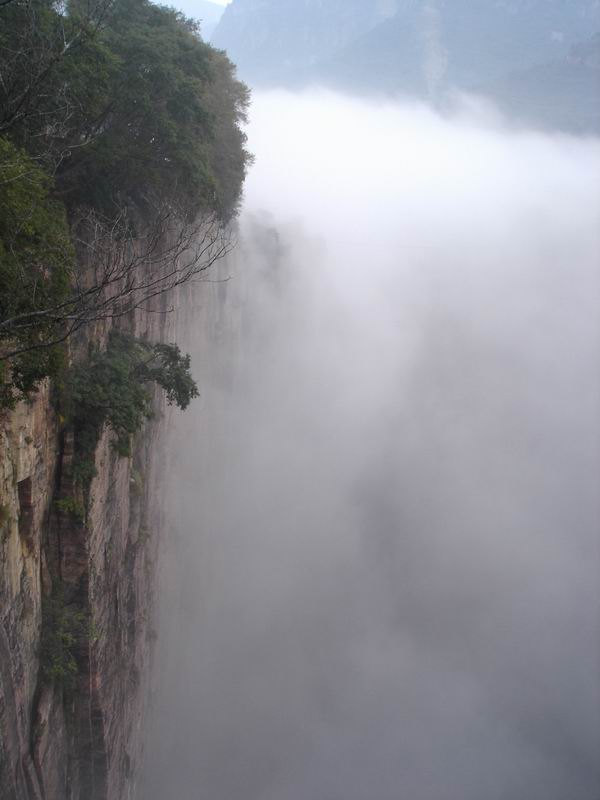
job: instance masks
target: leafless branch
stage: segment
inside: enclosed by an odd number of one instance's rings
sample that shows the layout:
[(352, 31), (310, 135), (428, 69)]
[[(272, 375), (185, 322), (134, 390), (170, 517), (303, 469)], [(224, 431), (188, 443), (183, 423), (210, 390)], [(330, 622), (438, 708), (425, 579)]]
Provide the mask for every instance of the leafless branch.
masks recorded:
[[(0, 322), (0, 337), (6, 341), (21, 342), (0, 355), (0, 362), (37, 349), (51, 347), (63, 342), (83, 327), (95, 322), (123, 317), (139, 309), (154, 313), (169, 313), (169, 309), (155, 307), (154, 301), (202, 275), (228, 254), (234, 245), (232, 238), (215, 215), (206, 213), (192, 223), (183, 223), (171, 208), (160, 208), (155, 212), (151, 223), (139, 224), (135, 230), (131, 219), (124, 211), (116, 220), (106, 221), (93, 211), (83, 210), (73, 226), (75, 243), (81, 265), (74, 276), (70, 296), (51, 306), (15, 315)], [(45, 330), (48, 334), (32, 343), (27, 341), (27, 333)]]

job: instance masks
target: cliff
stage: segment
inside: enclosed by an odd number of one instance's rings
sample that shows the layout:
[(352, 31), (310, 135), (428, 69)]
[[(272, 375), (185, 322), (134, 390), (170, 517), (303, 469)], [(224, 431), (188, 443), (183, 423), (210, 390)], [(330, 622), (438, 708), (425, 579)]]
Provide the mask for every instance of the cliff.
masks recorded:
[(581, 51), (592, 46), (590, 37), (600, 29), (600, 6), (591, 0), (479, 0), (357, 0), (320, 2), (313, 0), (231, 0), (212, 38), (215, 44), (226, 49), (239, 66), (243, 78), (256, 86), (279, 87), (324, 86), (347, 92), (379, 96), (408, 97), (444, 105), (459, 92), (475, 93), (492, 101), (512, 119), (538, 127), (578, 132), (598, 132), (600, 111), (598, 72), (589, 58), (581, 58)]
[[(147, 700), (154, 629), (153, 610), (157, 547), (165, 524), (161, 504), (162, 469), (168, 416), (162, 396), (156, 391), (153, 400), (155, 415), (135, 438), (130, 459), (120, 457), (111, 445), (112, 433), (106, 428), (94, 453), (96, 473), (86, 498), (74, 484), (72, 470), (74, 446), (73, 433), (56, 412), (50, 386), (45, 381), (32, 402), (24, 402), (1, 418), (0, 463), (1, 554), (3, 569), (0, 578), (0, 797), (4, 800), (113, 800), (132, 797), (143, 744), (142, 731)], [(182, 315), (137, 312), (127, 325), (133, 334), (157, 341), (172, 341)], [(71, 649), (77, 668), (69, 680), (52, 680), (47, 673), (45, 644), (55, 636), (73, 638)], [(93, 335), (106, 338), (109, 325)], [(62, 595), (55, 599), (57, 585)]]
[(133, 797), (141, 756), (155, 626), (153, 604), (158, 547), (164, 525), (162, 482), (169, 403), (184, 409), (199, 392), (190, 372), (190, 360), (177, 346), (191, 283), (229, 251), (228, 226), (237, 213), (249, 157), (242, 126), (250, 96), (225, 53), (206, 45), (197, 23), (173, 9), (142, 0), (60, 5), (34, 0), (3, 5), (0, 33), (0, 389), (0, 800), (124, 800)]

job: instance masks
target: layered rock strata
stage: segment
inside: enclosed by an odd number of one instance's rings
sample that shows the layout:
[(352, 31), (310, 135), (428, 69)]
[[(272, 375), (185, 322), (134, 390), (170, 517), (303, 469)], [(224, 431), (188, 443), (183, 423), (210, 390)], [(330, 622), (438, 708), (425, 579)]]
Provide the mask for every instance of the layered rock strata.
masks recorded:
[[(148, 697), (151, 653), (154, 638), (153, 599), (158, 542), (164, 522), (160, 498), (168, 412), (158, 391), (154, 398), (155, 415), (135, 438), (131, 458), (122, 458), (113, 450), (110, 430), (105, 430), (95, 451), (95, 476), (85, 494), (73, 478), (74, 436), (56, 410), (51, 388), (46, 382), (32, 400), (0, 416), (0, 750), (0, 800), (126, 800), (133, 797), (143, 745), (144, 715)], [(178, 314), (136, 312), (126, 326), (130, 332), (154, 341), (173, 341)], [(49, 636), (71, 637), (69, 646), (76, 668), (66, 681), (49, 678), (44, 663), (44, 642)], [(100, 343), (107, 338), (109, 324), (88, 333), (88, 338)], [(70, 614), (71, 630), (61, 626), (62, 613)], [(56, 587), (60, 587), (60, 606), (56, 608)]]

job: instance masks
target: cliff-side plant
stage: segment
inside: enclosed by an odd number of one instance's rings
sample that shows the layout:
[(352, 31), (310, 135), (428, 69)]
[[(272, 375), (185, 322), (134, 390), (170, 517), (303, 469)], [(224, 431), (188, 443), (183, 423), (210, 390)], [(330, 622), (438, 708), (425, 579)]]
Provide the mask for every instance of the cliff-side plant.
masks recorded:
[(67, 497), (56, 500), (54, 504), (57, 510), (68, 515), (77, 522), (82, 523), (85, 521), (85, 507), (83, 502), (73, 497)]
[[(13, 407), (16, 401), (29, 395), (44, 377), (57, 374), (63, 362), (63, 348), (59, 345), (65, 329), (44, 313), (47, 308), (60, 308), (68, 298), (74, 258), (64, 207), (51, 197), (52, 181), (36, 163), (6, 139), (0, 137), (0, 361), (2, 368), (0, 375), (0, 406)], [(3, 360), (11, 353), (16, 354), (9, 360)]]
[(0, 1), (0, 342), (0, 406), (11, 406), (34, 391), (40, 380), (61, 370), (62, 344), (88, 324), (130, 315), (135, 309), (155, 309), (156, 298), (206, 271), (229, 252), (231, 244), (225, 225), (235, 215), (249, 158), (242, 128), (249, 96), (227, 57), (201, 40), (198, 24), (172, 9), (144, 0), (97, 0), (57, 3), (52, 0)]
[(43, 606), (40, 663), (43, 676), (48, 682), (70, 689), (78, 672), (76, 653), (78, 646), (89, 638), (91, 629), (88, 616), (76, 606), (66, 604), (62, 587), (57, 586), (51, 596), (45, 599)]
[(66, 406), (67, 417), (74, 429), (76, 442), (76, 457), (74, 467), (81, 477), (92, 476), (93, 455), (104, 426), (108, 425), (115, 434), (114, 447), (119, 456), (130, 456), (132, 437), (152, 415), (152, 405), (148, 385), (156, 383), (165, 391), (168, 403), (184, 409), (199, 392), (190, 372), (190, 357), (181, 353), (176, 344), (152, 344), (123, 333), (112, 332), (107, 349), (103, 352), (94, 349), (87, 361), (73, 367), (65, 382)]

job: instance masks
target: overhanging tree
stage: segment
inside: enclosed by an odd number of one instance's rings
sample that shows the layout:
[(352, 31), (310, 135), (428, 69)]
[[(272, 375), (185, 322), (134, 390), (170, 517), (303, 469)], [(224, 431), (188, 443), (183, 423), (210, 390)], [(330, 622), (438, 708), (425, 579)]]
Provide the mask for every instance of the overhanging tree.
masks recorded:
[[(202, 42), (195, 24), (173, 10), (155, 6), (146, 0), (72, 0), (60, 4), (46, 0), (17, 0), (0, 10), (0, 189), (10, 186), (4, 197), (5, 220), (16, 219), (23, 196), (37, 194), (31, 217), (41, 224), (0, 227), (0, 277), (8, 294), (17, 273), (24, 277), (17, 293), (4, 304), (0, 321), (0, 363), (4, 363), (4, 403), (31, 389), (44, 374), (52, 374), (50, 354), (56, 355), (58, 345), (88, 323), (126, 315), (136, 308), (157, 309), (156, 297), (204, 273), (232, 247), (225, 227), (236, 211), (249, 158), (241, 128), (248, 102), (248, 90), (235, 79), (234, 68), (225, 56)], [(64, 253), (58, 255), (48, 232), (61, 226)], [(72, 245), (65, 227), (65, 217), (69, 223)], [(41, 215), (54, 221), (47, 227)]]
[(147, 387), (154, 382), (165, 391), (168, 402), (184, 410), (198, 393), (197, 386), (190, 373), (190, 355), (183, 355), (176, 344), (150, 343), (120, 332), (113, 331), (110, 336), (107, 349), (103, 352), (95, 349), (87, 361), (78, 365), (71, 371), (65, 388), (66, 414), (74, 429), (79, 447), (77, 455), (79, 462), (89, 458), (105, 425), (109, 426), (116, 436), (115, 446), (120, 455), (129, 455), (131, 436), (140, 430), (145, 420), (152, 416), (151, 397)]

